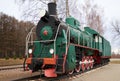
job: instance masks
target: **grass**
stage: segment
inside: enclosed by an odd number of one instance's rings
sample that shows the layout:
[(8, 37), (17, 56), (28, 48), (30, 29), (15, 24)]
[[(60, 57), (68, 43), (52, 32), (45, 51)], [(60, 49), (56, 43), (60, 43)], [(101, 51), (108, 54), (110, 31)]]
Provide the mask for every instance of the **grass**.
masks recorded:
[(115, 64), (120, 64), (120, 59), (112, 59), (111, 58), (110, 63)]
[(7, 59), (0, 59), (0, 66), (5, 66), (14, 65), (23, 64), (24, 59), (10, 59), (12, 58), (5, 60)]
[(120, 61), (110, 61), (110, 63), (115, 64), (120, 64)]
[[(14, 65), (23, 64), (24, 60), (25, 59), (20, 59), (16, 58), (18, 59), (14, 59), (8, 58), (10, 59), (0, 59), (0, 66), (5, 66)], [(110, 63), (115, 64), (120, 64), (120, 59), (112, 59), (111, 58)]]

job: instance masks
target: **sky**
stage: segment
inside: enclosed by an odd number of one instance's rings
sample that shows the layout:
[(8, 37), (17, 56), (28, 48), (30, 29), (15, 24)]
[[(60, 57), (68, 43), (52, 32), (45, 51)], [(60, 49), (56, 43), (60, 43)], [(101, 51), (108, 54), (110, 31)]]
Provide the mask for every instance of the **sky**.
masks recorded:
[[(112, 21), (113, 20), (120, 20), (120, 0), (94, 0), (95, 3), (99, 5), (97, 6), (100, 6), (104, 11), (104, 15), (103, 16), (105, 17), (105, 21), (108, 23)], [(22, 20), (22, 10), (21, 10), (19, 5), (15, 3), (15, 0), (0, 0), (0, 12), (2, 12), (11, 16), (14, 16), (16, 19), (21, 20)], [(106, 32), (104, 36), (111, 42), (113, 42), (110, 36), (109, 37), (110, 34), (109, 33), (111, 32), (107, 31)], [(112, 48), (116, 49), (117, 48), (119, 47), (115, 44), (112, 44)], [(109, 30), (109, 27), (106, 28)]]
[[(105, 16), (107, 20), (118, 19), (120, 19), (120, 8), (119, 10), (120, 6), (120, 0), (94, 0), (94, 2), (100, 6), (100, 7), (104, 9), (104, 15), (105, 13), (104, 17)], [(22, 10), (21, 10), (19, 5), (15, 3), (15, 0), (9, 0), (11, 1), (5, 0), (0, 0), (0, 13), (1, 11), (11, 16), (13, 16), (18, 19), (21, 20), (22, 18), (21, 19), (22, 14)]]
[(21, 11), (18, 4), (16, 4), (15, 0), (0, 0), (0, 12), (2, 12), (9, 15), (14, 17), (19, 20), (21, 20), (21, 19), (22, 9)]
[(110, 19), (120, 19), (120, 0), (95, 0), (96, 3), (100, 6), (104, 8), (104, 10), (105, 16), (109, 18)]

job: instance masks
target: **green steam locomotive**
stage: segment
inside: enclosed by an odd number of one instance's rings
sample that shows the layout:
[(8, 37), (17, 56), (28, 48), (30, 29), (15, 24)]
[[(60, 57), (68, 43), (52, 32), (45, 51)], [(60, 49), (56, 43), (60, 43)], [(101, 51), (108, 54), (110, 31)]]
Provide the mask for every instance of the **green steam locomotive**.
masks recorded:
[[(42, 16), (37, 25), (37, 27), (32, 28), (29, 34), (27, 35), (26, 40), (26, 57), (25, 63), (27, 64), (27, 68), (28, 68), (33, 72), (40, 70), (43, 70), (46, 77), (57, 77), (58, 74), (65, 74), (63, 73), (71, 74), (76, 71), (76, 72), (80, 72), (80, 70), (84, 71), (92, 68), (96, 65), (107, 63), (109, 62), (109, 58), (111, 57), (111, 47), (109, 42), (97, 32), (89, 27), (84, 27), (84, 30), (81, 30), (79, 21), (72, 17), (67, 17), (65, 22), (64, 22), (57, 18), (56, 13), (56, 4), (54, 3), (49, 3), (48, 6), (48, 12), (46, 11), (41, 11), (42, 13), (41, 17)], [(34, 34), (34, 29), (36, 29)], [(35, 34), (37, 35), (32, 35)]]

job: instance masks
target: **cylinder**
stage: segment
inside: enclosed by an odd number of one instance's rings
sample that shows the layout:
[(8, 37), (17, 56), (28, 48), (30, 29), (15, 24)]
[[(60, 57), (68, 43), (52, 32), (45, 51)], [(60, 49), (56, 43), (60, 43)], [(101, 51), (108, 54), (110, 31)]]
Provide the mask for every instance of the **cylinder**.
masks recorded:
[(48, 3), (48, 11), (49, 15), (57, 15), (56, 12), (56, 3), (50, 2), (52, 3)]

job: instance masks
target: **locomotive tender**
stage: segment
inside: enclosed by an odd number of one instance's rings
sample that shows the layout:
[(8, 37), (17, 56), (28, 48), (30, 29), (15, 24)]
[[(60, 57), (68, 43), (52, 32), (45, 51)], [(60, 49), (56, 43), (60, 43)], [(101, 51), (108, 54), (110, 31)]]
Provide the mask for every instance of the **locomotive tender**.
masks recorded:
[(81, 30), (79, 21), (72, 17), (67, 17), (65, 22), (62, 21), (57, 18), (56, 13), (56, 4), (54, 3), (49, 3), (48, 6), (48, 11), (49, 12), (45, 11), (37, 25), (36, 30), (36, 37), (34, 41), (33, 38), (33, 30), (35, 27), (31, 29), (30, 33), (27, 35), (26, 40), (26, 56), (27, 56), (26, 60), (25, 60), (28, 68), (34, 72), (40, 70), (44, 70), (44, 73), (46, 77), (57, 77), (57, 74), (63, 74), (65, 73), (72, 74), (74, 71), (79, 72), (80, 70), (85, 71), (86, 69), (90, 69), (94, 67), (94, 65), (97, 65), (107, 63), (109, 62), (109, 58), (111, 57), (111, 47), (109, 42), (97, 32), (89, 27), (84, 27), (84, 31)]

